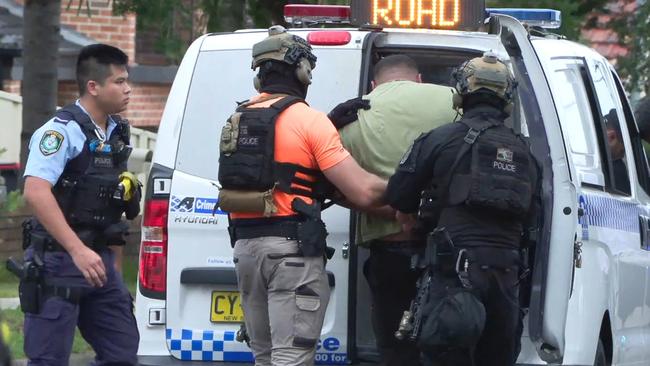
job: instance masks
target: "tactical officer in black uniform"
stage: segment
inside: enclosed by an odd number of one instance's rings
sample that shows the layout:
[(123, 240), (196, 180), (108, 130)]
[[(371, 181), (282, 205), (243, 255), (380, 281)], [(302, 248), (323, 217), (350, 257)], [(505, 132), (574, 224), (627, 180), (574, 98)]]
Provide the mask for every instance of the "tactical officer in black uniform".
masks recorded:
[(68, 365), (75, 328), (79, 327), (82, 335), (95, 350), (97, 365), (135, 365), (139, 339), (130, 296), (115, 265), (115, 255), (109, 246), (123, 245), (127, 226), (121, 221), (123, 212), (129, 220), (139, 214), (140, 186), (134, 176), (125, 170), (131, 150), (129, 124), (115, 114), (126, 110), (131, 89), (128, 85), (127, 56), (117, 48), (99, 43), (82, 48), (77, 64), (77, 76), (81, 97), (76, 102), (61, 109), (32, 136), (29, 155), (25, 170), (25, 199), (36, 216), (24, 225), (25, 264), (11, 262), (10, 266), (21, 279), (20, 288), (21, 307), (25, 313), (25, 353), (30, 358), (29, 365)]
[(522, 236), (534, 219), (537, 169), (526, 138), (504, 124), (511, 107), (514, 81), (507, 67), (493, 54), (487, 53), (482, 57), (465, 62), (453, 74), (456, 83), (455, 108), (463, 110), (462, 118), (456, 123), (445, 125), (420, 136), (402, 160), (388, 184), (387, 198), (391, 206), (404, 213), (418, 213), (427, 218), (430, 232), (428, 243), (428, 259), (434, 268), (427, 300), (422, 305), (424, 309), (417, 341), (425, 355), (425, 364), (458, 366), (469, 365), (513, 365), (518, 355), (521, 330), (521, 313), (518, 304), (518, 288), (520, 273)]

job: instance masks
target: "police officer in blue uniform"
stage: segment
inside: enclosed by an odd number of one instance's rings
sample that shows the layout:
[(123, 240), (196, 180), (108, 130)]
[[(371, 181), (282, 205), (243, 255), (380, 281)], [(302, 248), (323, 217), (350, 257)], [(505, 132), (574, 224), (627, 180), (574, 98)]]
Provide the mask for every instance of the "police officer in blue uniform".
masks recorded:
[(425, 365), (464, 366), (474, 365), (505, 366), (513, 365), (518, 355), (521, 332), (521, 313), (519, 305), (519, 285), (523, 264), (521, 247), (526, 245), (526, 233), (535, 232), (539, 184), (537, 166), (526, 138), (504, 124), (512, 107), (514, 81), (506, 65), (489, 51), (484, 56), (467, 61), (454, 72), (455, 86), (454, 107), (464, 113), (458, 122), (442, 126), (420, 136), (407, 152), (389, 182), (386, 195), (390, 206), (406, 214), (418, 212), (428, 234), (426, 264), (431, 272), (430, 288), (422, 306), (421, 328), (417, 337), (418, 344), (425, 355)]
[(135, 365), (139, 337), (132, 307), (132, 299), (116, 268), (114, 246), (123, 245), (126, 232), (122, 214), (131, 219), (139, 213), (140, 190), (138, 180), (126, 173), (126, 164), (131, 150), (128, 122), (115, 114), (126, 110), (131, 90), (128, 84), (127, 55), (117, 48), (102, 44), (83, 47), (77, 61), (77, 80), (81, 97), (76, 102), (61, 109), (31, 137), (29, 155), (25, 170), (24, 196), (35, 216), (25, 224), (25, 275), (20, 284), (21, 306), (25, 312), (25, 352), (31, 365), (68, 365), (76, 326), (95, 352), (97, 365)]

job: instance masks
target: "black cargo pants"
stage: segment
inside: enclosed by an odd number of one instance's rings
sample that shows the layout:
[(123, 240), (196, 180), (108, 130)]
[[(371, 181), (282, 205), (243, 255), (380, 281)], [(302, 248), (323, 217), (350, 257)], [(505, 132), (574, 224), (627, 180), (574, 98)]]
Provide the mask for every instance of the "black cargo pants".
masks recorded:
[(404, 311), (409, 309), (410, 305), (416, 294), (416, 284), (419, 274), (411, 269), (411, 258), (418, 250), (423, 251), (423, 243), (408, 241), (404, 242), (384, 241), (375, 240), (371, 242), (369, 258), (365, 262), (363, 271), (370, 288), (372, 296), (371, 319), (376, 341), (377, 347), (381, 357), (381, 365), (415, 365), (419, 365), (420, 353), (415, 344), (408, 340), (400, 341), (396, 339), (395, 335)]
[[(486, 321), (484, 330), (474, 350), (450, 347), (442, 347), (434, 352), (428, 351), (423, 353), (423, 365), (428, 366), (513, 366), (520, 352), (520, 340), (523, 328), (521, 309), (519, 305), (519, 280), (520, 254), (518, 250), (512, 250), (486, 247), (467, 249), (469, 263), (467, 272), (468, 278), (476, 294), (485, 307), (486, 313)], [(457, 275), (446, 273), (444, 277), (451, 280)], [(440, 285), (441, 282), (434, 279), (431, 286)]]

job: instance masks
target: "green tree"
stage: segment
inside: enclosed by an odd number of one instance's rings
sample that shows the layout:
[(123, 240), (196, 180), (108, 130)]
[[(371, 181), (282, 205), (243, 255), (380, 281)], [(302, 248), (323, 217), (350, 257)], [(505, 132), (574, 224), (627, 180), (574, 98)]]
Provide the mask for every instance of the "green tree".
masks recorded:
[(160, 35), (155, 45), (156, 49), (161, 52), (175, 62), (179, 62), (190, 43), (204, 32), (217, 32), (232, 31), (250, 26), (265, 28), (274, 24), (284, 24), (283, 11), (284, 5), (294, 2), (328, 4), (347, 4), (348, 0), (308, 0), (304, 1), (278, 0), (114, 0), (114, 10), (118, 15), (130, 12), (137, 14), (137, 23), (138, 29), (155, 29), (159, 31)]
[(625, 56), (619, 58), (617, 64), (617, 70), (626, 83), (627, 89), (633, 92), (639, 92), (643, 91), (650, 94), (650, 6), (650, 2), (646, 1), (636, 1), (638, 6), (633, 14), (622, 13), (617, 15), (612, 22), (612, 26), (618, 35), (619, 43), (629, 49), (629, 53)]
[(562, 11), (562, 26), (556, 33), (563, 35), (572, 40), (579, 40), (581, 29), (593, 20), (590, 15), (595, 11), (603, 9), (608, 0), (486, 0), (486, 7), (505, 7), (528, 8), (548, 8)]

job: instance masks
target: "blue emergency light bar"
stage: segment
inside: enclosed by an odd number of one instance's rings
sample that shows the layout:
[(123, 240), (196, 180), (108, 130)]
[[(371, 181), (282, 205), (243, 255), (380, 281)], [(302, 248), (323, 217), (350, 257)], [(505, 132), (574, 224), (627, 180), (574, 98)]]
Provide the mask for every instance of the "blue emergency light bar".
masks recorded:
[(532, 26), (537, 26), (549, 29), (558, 29), (561, 25), (561, 11), (550, 9), (533, 9), (511, 8), (486, 8), (486, 18), (496, 14), (500, 14), (510, 16), (522, 22)]

